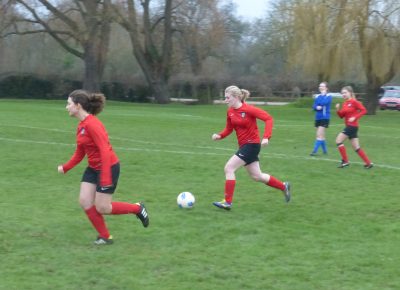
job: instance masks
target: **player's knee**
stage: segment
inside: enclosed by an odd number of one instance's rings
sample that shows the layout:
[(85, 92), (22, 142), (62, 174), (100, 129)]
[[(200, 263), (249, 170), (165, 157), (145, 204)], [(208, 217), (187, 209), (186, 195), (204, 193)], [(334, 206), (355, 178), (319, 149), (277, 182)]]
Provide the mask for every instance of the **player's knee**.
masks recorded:
[(96, 204), (95, 207), (96, 205), (96, 210), (101, 214), (106, 214), (110, 213), (110, 205), (108, 204)]
[(337, 147), (343, 146), (343, 143), (341, 142), (336, 142)]
[(79, 203), (82, 208), (86, 210), (87, 209), (91, 208), (93, 205), (92, 201), (86, 198), (80, 197), (79, 199)]

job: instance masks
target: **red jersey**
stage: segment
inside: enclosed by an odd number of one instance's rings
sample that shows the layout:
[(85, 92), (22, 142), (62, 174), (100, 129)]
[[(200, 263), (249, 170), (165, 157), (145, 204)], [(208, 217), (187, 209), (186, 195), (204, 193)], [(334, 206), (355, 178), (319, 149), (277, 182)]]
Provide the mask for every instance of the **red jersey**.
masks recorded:
[(88, 159), (88, 165), (95, 170), (100, 170), (100, 186), (107, 186), (112, 184), (111, 166), (118, 163), (118, 158), (114, 152), (111, 145), (110, 146), (108, 135), (103, 125), (99, 119), (93, 115), (88, 115), (85, 119), (78, 124), (77, 132), (76, 134), (77, 146), (73, 155), (69, 161), (62, 166), (65, 173), (74, 167), (87, 155)]
[(265, 111), (259, 108), (243, 103), (241, 107), (237, 109), (229, 108), (227, 112), (227, 120), (225, 129), (219, 133), (222, 139), (226, 137), (231, 134), (234, 129), (237, 136), (239, 147), (247, 143), (260, 143), (260, 137), (257, 124), (257, 118), (265, 122), (265, 128), (263, 138), (271, 138), (272, 131), (273, 125), (273, 120), (272, 116)]
[[(341, 109), (337, 111), (337, 115), (341, 118), (345, 118), (345, 122), (346, 126), (351, 126), (358, 127), (358, 119), (360, 119), (363, 115), (367, 113), (367, 112), (366, 108), (362, 105), (363, 104), (355, 99), (347, 99), (343, 104)], [(355, 116), (355, 120), (351, 123), (348, 119)]]

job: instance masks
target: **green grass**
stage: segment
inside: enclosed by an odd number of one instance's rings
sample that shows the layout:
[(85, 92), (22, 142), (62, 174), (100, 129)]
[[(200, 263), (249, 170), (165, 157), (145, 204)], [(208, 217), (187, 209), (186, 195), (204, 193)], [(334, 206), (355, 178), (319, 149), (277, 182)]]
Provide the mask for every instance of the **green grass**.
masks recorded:
[[(279, 107), (265, 107), (275, 118), (275, 130), (269, 146), (263, 149), (260, 156), (262, 169), (280, 179), (292, 181), (294, 198), (290, 204), (284, 204), (282, 193), (251, 180), (242, 168), (238, 173), (233, 209), (229, 212), (214, 208), (211, 203), (222, 198), (224, 179), (223, 168), (226, 161), (237, 150), (234, 136), (219, 142), (212, 142), (210, 136), (225, 126), (225, 106), (145, 105), (109, 102), (99, 118), (104, 122), (121, 162), (121, 176), (115, 200), (135, 202), (143, 200), (149, 209), (151, 225), (145, 230), (134, 216), (106, 216), (107, 222), (116, 242), (112, 246), (98, 247), (91, 244), (96, 235), (77, 202), (79, 183), (86, 161), (64, 176), (57, 173), (57, 165), (66, 161), (73, 154), (77, 120), (68, 118), (64, 102), (52, 101), (0, 100), (0, 176), (1, 196), (0, 289), (208, 289), (344, 289), (353, 290), (400, 289), (398, 272), (400, 229), (400, 220), (398, 176), (400, 172), (399, 135), (400, 112), (386, 111), (362, 119), (359, 135), (362, 146), (376, 165), (372, 170), (363, 170), (361, 161), (346, 142), (352, 166), (342, 170), (336, 168), (339, 158), (334, 143), (335, 136), (343, 127), (343, 122), (334, 116), (327, 132), (329, 156), (309, 158), (314, 138), (313, 114), (309, 108)], [(180, 191), (192, 191), (197, 199), (193, 210), (181, 210), (176, 205), (176, 197)]]

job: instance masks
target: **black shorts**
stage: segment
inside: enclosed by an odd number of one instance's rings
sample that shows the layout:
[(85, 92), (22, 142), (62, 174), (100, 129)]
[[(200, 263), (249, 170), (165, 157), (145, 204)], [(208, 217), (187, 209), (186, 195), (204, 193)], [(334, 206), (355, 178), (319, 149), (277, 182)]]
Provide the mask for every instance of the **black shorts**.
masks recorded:
[(358, 138), (358, 127), (352, 126), (347, 126), (343, 129), (342, 133), (348, 136), (349, 139)]
[(315, 120), (315, 126), (316, 128), (321, 127), (328, 128), (329, 126), (329, 121), (331, 120), (327, 119), (322, 119), (318, 120)]
[(256, 161), (259, 161), (258, 155), (260, 151), (261, 147), (262, 146), (258, 143), (248, 143), (243, 145), (239, 148), (239, 150), (234, 154), (237, 156), (244, 161), (245, 161), (246, 165)]
[(100, 186), (100, 172), (99, 170), (95, 170), (91, 167), (87, 167), (83, 174), (81, 182), (86, 182), (94, 184), (96, 184), (96, 191), (102, 193), (107, 193), (111, 194), (115, 192), (117, 185), (119, 177), (120, 171), (120, 165), (121, 164), (117, 163), (111, 167), (112, 181), (112, 186), (104, 188)]

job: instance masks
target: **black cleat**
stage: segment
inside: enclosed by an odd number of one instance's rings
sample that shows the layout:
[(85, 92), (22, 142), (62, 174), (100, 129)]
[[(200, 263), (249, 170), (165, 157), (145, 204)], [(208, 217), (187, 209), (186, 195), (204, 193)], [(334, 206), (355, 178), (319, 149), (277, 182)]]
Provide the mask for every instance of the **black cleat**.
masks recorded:
[(148, 213), (145, 207), (144, 203), (140, 202), (139, 204), (141, 208), (139, 213), (135, 215), (137, 216), (137, 218), (141, 220), (142, 223), (145, 228), (149, 226), (149, 218)]
[(309, 156), (318, 156), (318, 154), (313, 152), (309, 154), (311, 155)]
[(364, 165), (364, 168), (367, 169), (371, 169), (374, 165), (375, 164), (372, 163)]
[(344, 168), (349, 166), (350, 164), (351, 163), (342, 161), (338, 167), (339, 168)]
[(283, 191), (286, 203), (290, 202), (291, 198), (290, 183), (288, 182), (284, 182), (285, 188)]
[(113, 244), (113, 239), (111, 235), (110, 234), (109, 238), (98, 237), (94, 242), (95, 245), (109, 245)]

